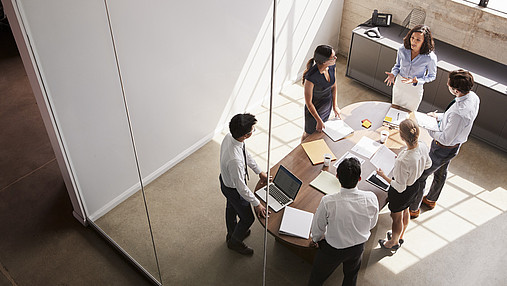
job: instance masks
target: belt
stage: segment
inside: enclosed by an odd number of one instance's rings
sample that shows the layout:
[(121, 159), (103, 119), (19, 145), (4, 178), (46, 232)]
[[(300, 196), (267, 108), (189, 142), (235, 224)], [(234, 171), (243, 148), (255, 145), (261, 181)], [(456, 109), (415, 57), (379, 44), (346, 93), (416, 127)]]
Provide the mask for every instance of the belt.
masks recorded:
[(460, 143), (457, 144), (452, 146), (447, 146), (442, 144), (435, 140), (436, 144), (440, 146), (441, 147), (450, 149), (455, 148), (460, 146)]

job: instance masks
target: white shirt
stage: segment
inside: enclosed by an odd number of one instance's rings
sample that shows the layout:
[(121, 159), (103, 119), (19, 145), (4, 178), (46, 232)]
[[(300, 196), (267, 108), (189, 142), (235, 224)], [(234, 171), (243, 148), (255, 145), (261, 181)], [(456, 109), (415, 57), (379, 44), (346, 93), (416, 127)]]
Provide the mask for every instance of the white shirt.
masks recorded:
[(429, 156), (429, 151), (427, 146), (422, 142), (420, 140), (417, 147), (411, 150), (405, 149), (400, 152), (397, 157), (395, 163), (393, 170), (393, 176), (394, 178), (391, 182), (391, 186), (400, 193), (405, 192), (406, 187), (412, 185), (420, 177), (424, 170), (429, 168), (432, 164), (431, 158)]
[[(229, 132), (224, 138), (221, 145), (220, 158), (220, 169), (223, 182), (225, 186), (236, 189), (243, 198), (254, 206), (259, 205), (259, 201), (245, 183), (245, 166), (243, 150), (244, 146), (244, 142), (240, 142), (233, 138)], [(261, 170), (245, 148), (247, 164), (256, 174), (261, 173)]]
[(477, 116), (479, 109), (480, 99), (474, 92), (470, 91), (469, 93), (463, 96), (455, 98), (456, 102), (444, 113), (437, 113), (437, 121), (439, 121), (440, 131), (434, 131), (428, 130), (430, 136), (443, 145), (448, 146), (452, 146), (466, 142), (471, 131), (474, 121)]
[(335, 248), (340, 249), (346, 248), (366, 242), (370, 235), (370, 231), (377, 223), (379, 209), (377, 196), (372, 192), (358, 190), (357, 187), (352, 189), (347, 189), (342, 187), (339, 193), (324, 196), (321, 200), (313, 219), (311, 231), (313, 241), (317, 242), (322, 239), (325, 234), (326, 242)]

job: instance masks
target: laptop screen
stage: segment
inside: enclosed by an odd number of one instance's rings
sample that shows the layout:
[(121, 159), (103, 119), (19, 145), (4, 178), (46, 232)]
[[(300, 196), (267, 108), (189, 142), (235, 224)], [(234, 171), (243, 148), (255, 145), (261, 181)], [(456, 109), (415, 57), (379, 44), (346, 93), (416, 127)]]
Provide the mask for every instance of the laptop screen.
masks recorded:
[(303, 182), (300, 180), (288, 170), (284, 166), (280, 165), (280, 167), (273, 181), (274, 184), (289, 197), (294, 200)]

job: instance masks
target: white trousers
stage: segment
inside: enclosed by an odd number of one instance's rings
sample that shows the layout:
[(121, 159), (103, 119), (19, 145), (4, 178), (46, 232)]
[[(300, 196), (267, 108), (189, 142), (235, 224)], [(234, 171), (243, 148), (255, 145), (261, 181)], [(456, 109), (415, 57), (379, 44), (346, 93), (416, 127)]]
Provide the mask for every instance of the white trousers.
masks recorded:
[(396, 77), (392, 92), (392, 103), (400, 106), (406, 108), (411, 111), (416, 111), (418, 108), (423, 96), (423, 85), (412, 86), (414, 84), (407, 84), (402, 82), (402, 77), (398, 74)]

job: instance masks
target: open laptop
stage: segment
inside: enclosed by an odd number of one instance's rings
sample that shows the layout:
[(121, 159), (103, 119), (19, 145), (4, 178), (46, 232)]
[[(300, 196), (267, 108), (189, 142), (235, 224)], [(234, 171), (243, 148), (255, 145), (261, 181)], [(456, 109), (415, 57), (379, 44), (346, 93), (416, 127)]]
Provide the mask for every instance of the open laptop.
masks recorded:
[[(297, 194), (301, 187), (302, 181), (299, 179), (286, 168), (281, 164), (274, 178), (273, 182), (269, 184), (270, 189), (269, 194), (269, 205), (273, 211), (278, 212), (286, 206), (293, 202)], [(258, 190), (255, 195), (259, 196), (264, 202), (266, 197), (266, 187), (265, 187)]]

